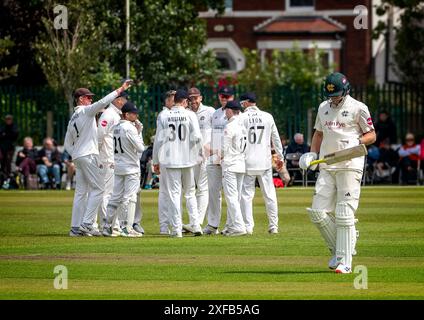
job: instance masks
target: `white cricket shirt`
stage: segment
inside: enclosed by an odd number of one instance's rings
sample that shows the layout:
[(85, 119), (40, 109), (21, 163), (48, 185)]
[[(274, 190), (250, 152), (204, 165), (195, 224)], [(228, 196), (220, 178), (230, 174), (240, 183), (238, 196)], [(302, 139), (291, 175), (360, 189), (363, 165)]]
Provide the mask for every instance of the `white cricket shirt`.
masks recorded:
[(196, 115), (191, 111), (179, 106), (175, 106), (171, 109), (162, 111), (158, 118), (157, 129), (155, 139), (153, 155), (153, 164), (159, 163), (162, 166), (168, 168), (187, 168), (196, 165), (202, 145), (202, 137)]
[(114, 149), (113, 132), (113, 128), (119, 123), (121, 119), (120, 115), (122, 114), (121, 110), (111, 103), (107, 109), (103, 113), (100, 117), (98, 123), (98, 133), (99, 153), (99, 157), (102, 162), (106, 164), (114, 164)]
[(222, 152), (223, 158), (221, 164), (223, 171), (226, 171), (238, 173), (245, 173), (245, 155), (247, 139), (246, 134), (246, 130), (243, 124), (239, 115), (237, 115), (232, 117), (227, 123), (224, 129), (223, 136), (223, 141)]
[[(223, 133), (227, 120), (226, 115), (225, 117), (225, 112), (221, 106), (219, 109), (215, 110), (212, 116), (211, 124), (212, 128), (210, 144), (210, 148), (212, 151), (221, 150), (223, 141)], [(221, 160), (219, 156), (215, 152), (208, 158), (208, 165), (217, 164), (221, 164)]]
[[(320, 159), (322, 159), (325, 155), (348, 148), (359, 145), (359, 139), (363, 134), (374, 130), (372, 119), (367, 106), (363, 103), (356, 100), (349, 95), (347, 95), (344, 102), (340, 105), (336, 107), (331, 107), (329, 101), (325, 101), (319, 106), (314, 129), (323, 132), (323, 138), (320, 150)], [(320, 164), (320, 168), (329, 170), (340, 169), (354, 169), (363, 170), (364, 164), (364, 156), (356, 158), (331, 165)]]
[(140, 157), (145, 148), (141, 132), (140, 134), (139, 134), (133, 122), (126, 120), (120, 120), (119, 124), (116, 125), (113, 130), (114, 152), (115, 166), (114, 173), (117, 175), (126, 175), (136, 173), (140, 173)]
[(74, 112), (68, 124), (67, 131), (65, 137), (64, 146), (65, 148), (74, 160), (78, 158), (92, 154), (99, 154), (98, 146), (97, 127), (95, 119), (95, 115), (108, 104), (112, 102), (118, 95), (116, 91), (114, 91), (95, 103), (85, 106), (78, 106), (74, 108)]
[(244, 113), (240, 115), (241, 120), (247, 132), (246, 164), (246, 170), (248, 175), (257, 175), (268, 169), (272, 168), (271, 142), (273, 144), (276, 152), (282, 160), (283, 159), (282, 146), (278, 131), (274, 119), (272, 115), (266, 112), (262, 111), (256, 106), (251, 106), (246, 108)]

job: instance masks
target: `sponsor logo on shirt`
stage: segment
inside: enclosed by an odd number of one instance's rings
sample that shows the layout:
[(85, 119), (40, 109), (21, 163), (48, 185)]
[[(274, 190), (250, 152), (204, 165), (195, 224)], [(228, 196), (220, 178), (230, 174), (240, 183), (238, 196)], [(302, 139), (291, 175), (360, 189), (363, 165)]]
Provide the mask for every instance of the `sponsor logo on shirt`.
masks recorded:
[(372, 119), (370, 116), (368, 119), (367, 117), (367, 124), (370, 126), (374, 125), (373, 124)]
[(104, 127), (106, 127), (108, 123), (106, 120), (102, 120), (101, 122), (101, 126)]
[(342, 122), (336, 121), (326, 121), (324, 125), (325, 126), (331, 128), (342, 128), (346, 127), (346, 124)]
[(345, 111), (342, 112), (342, 116), (345, 117), (347, 117), (349, 113), (349, 112), (345, 110)]

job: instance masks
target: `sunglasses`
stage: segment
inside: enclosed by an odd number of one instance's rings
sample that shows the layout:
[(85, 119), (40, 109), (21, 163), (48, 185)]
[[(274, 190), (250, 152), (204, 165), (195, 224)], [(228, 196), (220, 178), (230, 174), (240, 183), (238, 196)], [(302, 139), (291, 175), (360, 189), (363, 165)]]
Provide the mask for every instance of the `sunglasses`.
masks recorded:
[(218, 96), (222, 99), (228, 99), (232, 96), (230, 95), (218, 94), (220, 95)]

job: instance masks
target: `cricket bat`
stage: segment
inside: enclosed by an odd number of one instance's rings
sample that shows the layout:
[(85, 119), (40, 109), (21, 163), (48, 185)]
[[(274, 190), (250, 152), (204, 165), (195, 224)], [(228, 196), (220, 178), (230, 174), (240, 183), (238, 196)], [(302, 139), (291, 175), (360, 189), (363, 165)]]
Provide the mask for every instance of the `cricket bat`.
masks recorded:
[(322, 163), (325, 163), (329, 165), (340, 162), (367, 155), (367, 149), (365, 145), (364, 144), (360, 144), (360, 145), (350, 148), (349, 148), (329, 154), (325, 155), (323, 159), (322, 159), (311, 161), (310, 166)]

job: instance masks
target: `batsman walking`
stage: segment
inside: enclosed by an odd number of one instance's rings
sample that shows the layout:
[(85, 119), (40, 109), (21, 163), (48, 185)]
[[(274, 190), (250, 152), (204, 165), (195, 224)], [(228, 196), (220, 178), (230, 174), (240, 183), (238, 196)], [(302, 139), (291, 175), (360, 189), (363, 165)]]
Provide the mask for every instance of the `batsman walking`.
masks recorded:
[[(320, 173), (316, 183), (312, 204), (312, 208), (307, 208), (312, 222), (316, 225), (327, 244), (332, 255), (329, 264), (329, 269), (335, 269), (335, 273), (352, 273), (352, 256), (356, 254), (355, 249), (357, 237), (355, 213), (358, 207), (360, 194), (360, 189), (364, 165), (364, 156), (331, 164), (320, 164)], [(326, 155), (362, 144), (367, 145), (374, 143), (376, 139), (373, 123), (367, 106), (353, 98), (349, 94), (350, 86), (346, 77), (340, 73), (333, 73), (326, 77), (324, 85), (324, 95), (329, 99), (320, 104), (315, 124), (315, 130), (311, 145), (311, 152), (303, 154), (299, 162), (300, 169), (307, 170), (313, 160), (321, 159)], [(315, 170), (316, 165), (310, 168)]]

